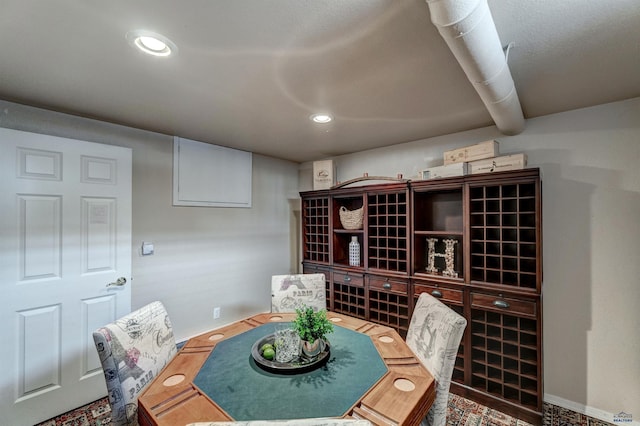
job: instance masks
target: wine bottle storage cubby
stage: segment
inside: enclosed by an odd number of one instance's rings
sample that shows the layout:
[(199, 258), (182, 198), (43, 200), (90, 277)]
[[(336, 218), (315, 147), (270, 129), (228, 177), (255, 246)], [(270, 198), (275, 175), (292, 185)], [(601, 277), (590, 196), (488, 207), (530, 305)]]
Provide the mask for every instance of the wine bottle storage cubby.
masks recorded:
[[(456, 382), (464, 384), (465, 382), (465, 349), (464, 338), (459, 346), (457, 355), (452, 376), (452, 380)], [(448, 305), (451, 309), (458, 313), (459, 315), (464, 316), (464, 310), (463, 306), (453, 305)]]
[(365, 304), (365, 291), (364, 287), (359, 287), (333, 282), (333, 311), (359, 318), (366, 319)]
[(536, 182), (480, 186), (470, 187), (470, 234), (471, 280), (505, 285), (534, 290), (539, 288), (539, 267), (538, 262), (539, 246), (537, 229), (538, 217)]
[(395, 329), (404, 338), (407, 332), (410, 320), (409, 312), (408, 295), (404, 295), (396, 294), (378, 290), (370, 289), (368, 294), (369, 300), (369, 320), (378, 323), (387, 325)]
[(537, 334), (537, 321), (534, 319), (476, 309), (472, 309), (471, 313), (472, 319), (470, 328), (472, 349), (472, 386), (505, 399), (533, 409), (538, 408), (539, 382), (538, 369), (539, 359)]
[(368, 268), (408, 273), (408, 228), (407, 191), (398, 193), (374, 193), (368, 195), (368, 208), (367, 212), (368, 228)]
[(316, 262), (329, 263), (330, 244), (329, 217), (329, 197), (315, 198), (303, 200), (303, 214), (306, 219), (303, 227), (304, 260), (312, 261)]

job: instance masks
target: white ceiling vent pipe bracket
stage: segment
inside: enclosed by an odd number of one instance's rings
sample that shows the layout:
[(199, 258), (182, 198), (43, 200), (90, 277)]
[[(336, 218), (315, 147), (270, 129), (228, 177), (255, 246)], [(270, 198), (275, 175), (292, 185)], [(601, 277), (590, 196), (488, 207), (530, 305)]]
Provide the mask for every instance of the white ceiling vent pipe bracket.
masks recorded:
[(488, 5), (487, 0), (426, 0), (429, 7), (432, 21), (456, 58), (470, 81), (478, 93), (499, 130), (504, 134), (511, 135), (520, 133), (524, 128), (524, 118), (516, 90), (498, 34)]

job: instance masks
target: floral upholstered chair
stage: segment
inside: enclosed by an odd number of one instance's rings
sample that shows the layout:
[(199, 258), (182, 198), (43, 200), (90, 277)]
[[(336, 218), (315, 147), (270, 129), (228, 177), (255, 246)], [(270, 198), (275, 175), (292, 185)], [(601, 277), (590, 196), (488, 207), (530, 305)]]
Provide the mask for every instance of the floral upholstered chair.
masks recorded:
[(293, 313), (295, 310), (304, 306), (311, 307), (316, 311), (326, 309), (326, 282), (324, 274), (301, 274), (297, 275), (277, 275), (272, 277), (272, 302), (271, 304), (273, 313)]
[(437, 383), (435, 400), (426, 417), (422, 422), (422, 426), (445, 426), (446, 424), (449, 389), (458, 350), (467, 322), (464, 318), (432, 296), (423, 292), (418, 299), (411, 320), (406, 339), (407, 344), (414, 352), (428, 371), (433, 375)]
[(177, 353), (177, 349), (171, 323), (162, 302), (155, 301), (93, 332), (93, 339), (102, 365), (107, 387), (109, 400), (112, 410), (112, 426), (138, 425), (137, 416), (137, 397)]

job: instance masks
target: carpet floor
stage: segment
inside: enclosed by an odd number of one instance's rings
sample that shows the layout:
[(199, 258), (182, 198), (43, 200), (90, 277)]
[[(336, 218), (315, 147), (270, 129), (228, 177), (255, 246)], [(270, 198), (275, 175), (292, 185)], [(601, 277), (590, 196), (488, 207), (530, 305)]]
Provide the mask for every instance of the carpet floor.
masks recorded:
[[(448, 412), (447, 426), (531, 426), (528, 423), (454, 394), (450, 394)], [(63, 414), (35, 426), (105, 426), (111, 424), (110, 409), (107, 399), (103, 398), (87, 405)], [(549, 404), (545, 403), (543, 423), (544, 426), (608, 426), (611, 424)]]

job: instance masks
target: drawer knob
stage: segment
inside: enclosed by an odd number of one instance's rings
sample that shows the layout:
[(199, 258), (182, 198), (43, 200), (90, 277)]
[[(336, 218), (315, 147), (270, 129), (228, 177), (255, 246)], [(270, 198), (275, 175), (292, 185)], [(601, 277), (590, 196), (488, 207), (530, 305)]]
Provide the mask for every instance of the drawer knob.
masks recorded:
[(508, 302), (501, 300), (495, 300), (493, 303), (493, 305), (499, 308), (505, 309), (510, 307), (508, 306), (510, 306)]
[(386, 282), (383, 284), (383, 288), (386, 289), (391, 289), (392, 287), (392, 285), (390, 283)]
[(432, 296), (437, 298), (441, 298), (443, 296), (441, 292), (442, 291), (437, 290), (433, 290), (431, 293)]
[(351, 277), (347, 276), (344, 277), (344, 282), (349, 282), (351, 281)]

